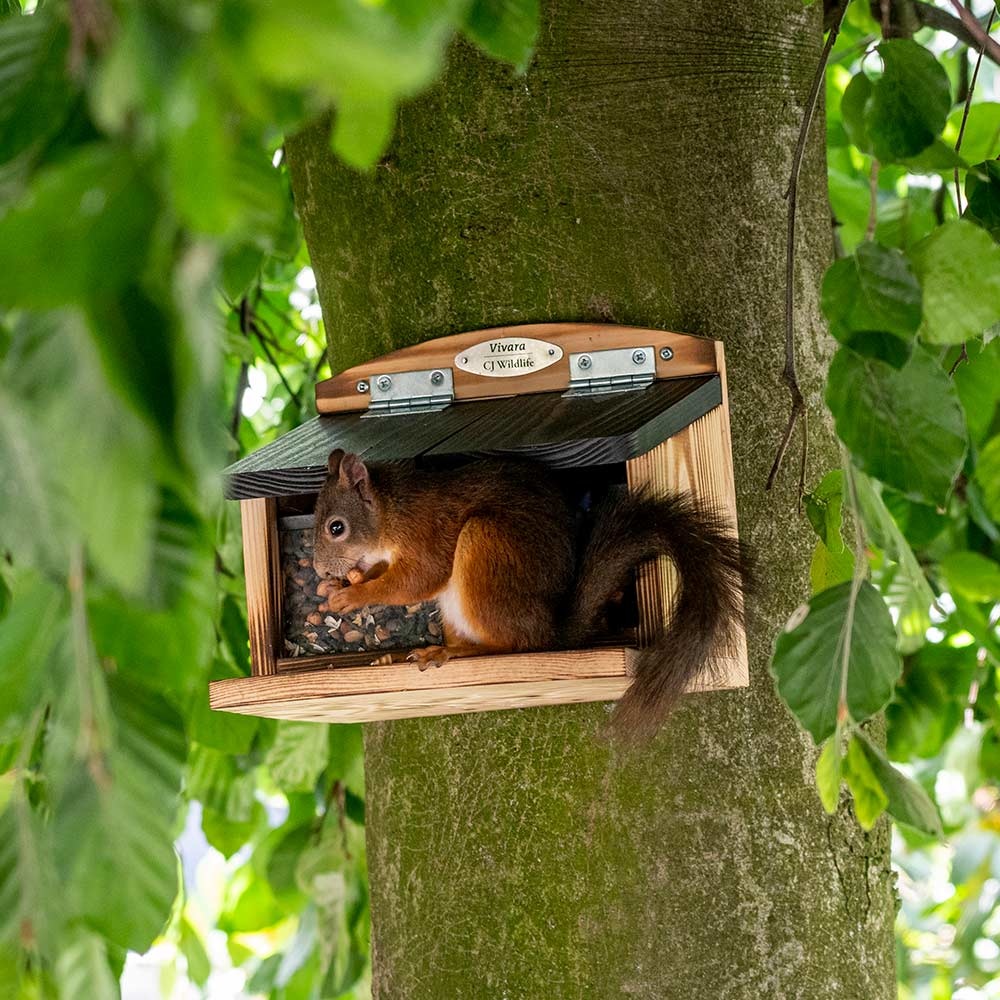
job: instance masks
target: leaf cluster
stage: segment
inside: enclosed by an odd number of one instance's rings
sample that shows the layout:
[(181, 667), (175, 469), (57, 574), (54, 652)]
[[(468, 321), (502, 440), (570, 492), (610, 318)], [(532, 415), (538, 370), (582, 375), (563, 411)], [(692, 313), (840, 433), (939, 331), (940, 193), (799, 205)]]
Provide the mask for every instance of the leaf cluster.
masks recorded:
[(397, 105), (431, 86), (442, 70), (446, 48), (460, 38), (523, 70), (537, 33), (537, 0), (269, 2), (216, 0), (186, 4), (100, 0), (21, 2), (0, 2), (0, 607), (0, 996), (113, 998), (129, 952), (170, 954), (164, 972), (210, 992), (213, 970), (230, 965), (245, 971), (251, 992), (289, 999), (364, 996), (369, 972), (360, 739), (352, 729), (270, 722), (208, 712), (206, 683), (249, 671), (238, 512), (221, 504), (218, 469), (311, 415), (311, 389), (325, 370), (323, 326), (282, 157), (283, 138), (318, 118), (330, 122), (330, 145), (349, 165), (370, 170), (390, 143)]
[[(804, 498), (804, 512), (817, 536), (811, 567), (812, 599), (794, 614), (775, 643), (771, 666), (780, 696), (820, 749), (816, 777), (821, 803), (831, 813), (849, 802), (862, 826), (869, 829), (887, 812), (900, 826), (904, 872), (920, 880), (935, 864), (931, 838), (948, 837), (957, 846), (951, 873), (957, 893), (947, 906), (905, 907), (904, 943), (918, 949), (928, 941), (915, 930), (949, 922), (962, 928), (962, 950), (926, 961), (907, 956), (900, 973), (912, 997), (949, 996), (952, 975), (983, 985), (993, 972), (980, 940), (998, 926), (987, 882), (997, 834), (1000, 635), (1000, 344), (1000, 255), (997, 215), (1000, 106), (970, 90), (977, 51), (945, 44), (930, 30), (904, 32), (897, 20), (888, 39), (865, 3), (850, 4), (827, 70), (827, 153), (838, 256), (822, 280), (821, 307), (837, 346), (827, 373), (825, 396), (844, 455), (842, 468), (830, 471)], [(974, 874), (959, 859), (985, 836), (990, 845)], [(997, 71), (984, 62), (977, 85), (988, 93)], [(961, 781), (961, 795), (944, 792)], [(888, 724), (884, 742), (878, 717)]]

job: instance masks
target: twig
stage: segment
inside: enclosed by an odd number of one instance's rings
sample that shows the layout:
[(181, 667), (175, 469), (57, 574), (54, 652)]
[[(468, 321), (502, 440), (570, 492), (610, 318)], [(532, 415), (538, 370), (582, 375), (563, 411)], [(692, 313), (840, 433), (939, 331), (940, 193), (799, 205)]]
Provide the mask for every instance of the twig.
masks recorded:
[[(963, 114), (955, 147), (956, 156), (960, 152), (966, 126), (970, 111), (975, 88), (984, 55), (985, 47), (985, 42), (980, 45), (973, 73), (966, 97)], [(956, 192), (956, 201), (959, 215), (963, 213), (960, 185), (959, 168), (956, 164), (954, 171), (954, 180)], [(990, 14), (986, 29), (987, 36), (992, 27), (996, 11), (994, 10)]]
[(913, 0), (911, 8), (921, 26), (950, 34), (957, 39), (974, 48), (979, 44), (977, 40), (965, 26), (963, 22), (946, 11), (922, 0)]
[(970, 361), (969, 360), (967, 352), (966, 342), (962, 341), (961, 348), (959, 355), (956, 358), (949, 371), (949, 377), (953, 376), (961, 363)]
[[(235, 451), (239, 451), (238, 435), (242, 414), (242, 403), (248, 384), (249, 364), (243, 359), (240, 364), (230, 422), (230, 429)], [(240, 301), (239, 306), (233, 308), (238, 309), (240, 330), (245, 338), (249, 338), (249, 325), (251, 314), (248, 300), (245, 295)]]
[(257, 338), (269, 362), (272, 366), (296, 407), (301, 408), (300, 394), (291, 387), (273, 354), (256, 320), (252, 318), (250, 326), (251, 330)]
[[(949, 0), (956, 10), (961, 21), (974, 40), (973, 44), (977, 47), (981, 47), (986, 55), (990, 57), (992, 61), (1000, 63), (1000, 45), (988, 35), (988, 28), (984, 30), (983, 26), (971, 11), (966, 9), (962, 0)], [(992, 14), (989, 22), (992, 26)]]
[(782, 376), (791, 396), (791, 409), (786, 428), (776, 453), (765, 489), (771, 490), (782, 463), (798, 417), (803, 417), (803, 438), (799, 498), (804, 494), (804, 479), (808, 448), (806, 406), (797, 380), (793, 318), (794, 300), (795, 231), (796, 222), (797, 187), (809, 131), (825, 75), (826, 66), (840, 29), (847, 6), (845, 1), (832, 22), (809, 92), (792, 162), (791, 174), (785, 196), (788, 201), (785, 314), (785, 362)]
[[(973, 97), (985, 50), (985, 39), (980, 46), (965, 101), (961, 123), (956, 141), (955, 150), (957, 157), (960, 152), (966, 126), (970, 112)], [(954, 179), (957, 211), (960, 217), (963, 213), (959, 168), (956, 164), (954, 171)], [(965, 341), (961, 345), (961, 350), (949, 372), (949, 376), (953, 376), (962, 361), (969, 361)], [(993, 25), (994, 17), (996, 12), (994, 7), (990, 14), (985, 31), (987, 36)]]

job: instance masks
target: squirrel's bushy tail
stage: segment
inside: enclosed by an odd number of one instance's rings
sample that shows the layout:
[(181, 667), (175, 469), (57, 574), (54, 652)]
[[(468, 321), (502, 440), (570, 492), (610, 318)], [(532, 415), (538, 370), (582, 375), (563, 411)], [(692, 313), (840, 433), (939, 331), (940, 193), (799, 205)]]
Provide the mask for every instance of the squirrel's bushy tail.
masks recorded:
[(610, 722), (616, 735), (630, 741), (652, 737), (689, 683), (719, 670), (722, 657), (735, 647), (738, 634), (743, 625), (743, 598), (748, 570), (741, 547), (726, 517), (699, 507), (690, 495), (674, 494), (658, 498), (640, 490), (609, 499), (599, 510), (579, 567), (575, 594), (564, 637), (571, 648), (584, 644), (591, 636), (610, 597), (626, 585), (630, 571), (649, 559), (665, 554), (674, 563), (680, 583), (669, 624), (638, 655), (633, 682), (617, 705)]

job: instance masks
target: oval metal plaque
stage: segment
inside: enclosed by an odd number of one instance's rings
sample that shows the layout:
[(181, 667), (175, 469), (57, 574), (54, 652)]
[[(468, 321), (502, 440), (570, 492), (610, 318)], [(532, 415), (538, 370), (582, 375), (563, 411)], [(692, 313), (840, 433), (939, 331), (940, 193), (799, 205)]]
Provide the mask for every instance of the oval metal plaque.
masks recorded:
[(455, 366), (460, 370), (484, 377), (515, 377), (544, 369), (563, 358), (563, 351), (558, 345), (531, 338), (506, 337), (482, 342), (460, 352), (455, 358)]

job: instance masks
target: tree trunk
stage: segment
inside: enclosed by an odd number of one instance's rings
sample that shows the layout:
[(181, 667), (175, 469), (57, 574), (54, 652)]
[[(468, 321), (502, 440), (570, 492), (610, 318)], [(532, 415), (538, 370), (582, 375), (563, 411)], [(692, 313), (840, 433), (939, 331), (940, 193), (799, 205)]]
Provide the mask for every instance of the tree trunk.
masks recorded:
[[(379, 1000), (636, 998), (691, 1000), (887, 1000), (894, 997), (893, 896), (887, 825), (865, 836), (845, 809), (827, 819), (813, 788), (813, 750), (776, 698), (766, 665), (774, 633), (808, 593), (809, 529), (795, 508), (795, 450), (772, 496), (762, 488), (789, 403), (780, 380), (787, 178), (806, 93), (820, 51), (822, 5), (790, 0), (683, 4), (664, 0), (546, 0), (536, 60), (524, 78), (457, 43), (443, 83), (401, 112), (394, 148), (373, 173), (361, 177), (334, 161), (320, 127), (287, 143), (294, 188), (316, 272), (335, 369), (435, 336), (503, 324), (549, 320), (600, 320), (709, 335), (726, 342), (741, 533), (757, 552), (762, 590), (751, 604), (751, 689), (689, 697), (650, 748), (625, 756), (597, 736), (609, 706), (571, 706), (368, 725), (365, 738), (374, 949), (374, 995)], [(816, 117), (802, 178), (797, 266), (799, 369), (810, 409), (811, 481), (838, 461), (820, 399), (830, 347), (817, 312), (818, 286), (833, 247), (825, 184), (822, 116)]]

